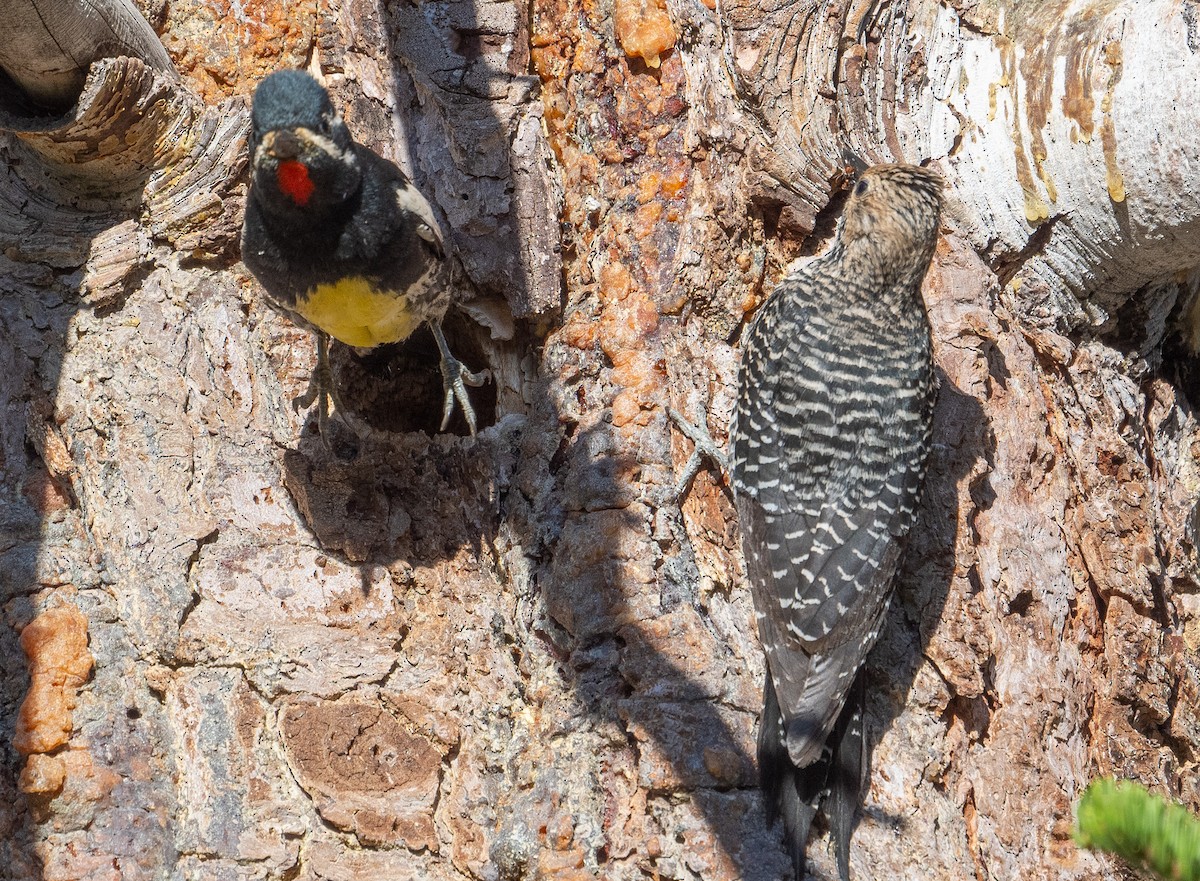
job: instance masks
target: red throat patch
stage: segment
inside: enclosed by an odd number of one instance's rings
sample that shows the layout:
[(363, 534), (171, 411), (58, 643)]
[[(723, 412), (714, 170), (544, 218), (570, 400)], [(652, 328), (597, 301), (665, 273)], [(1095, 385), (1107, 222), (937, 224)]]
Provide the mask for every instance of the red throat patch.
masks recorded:
[(314, 189), (314, 185), (309, 176), (307, 167), (301, 162), (294, 160), (288, 160), (279, 164), (277, 171), (277, 181), (281, 190), (298, 205), (302, 207), (306, 205)]

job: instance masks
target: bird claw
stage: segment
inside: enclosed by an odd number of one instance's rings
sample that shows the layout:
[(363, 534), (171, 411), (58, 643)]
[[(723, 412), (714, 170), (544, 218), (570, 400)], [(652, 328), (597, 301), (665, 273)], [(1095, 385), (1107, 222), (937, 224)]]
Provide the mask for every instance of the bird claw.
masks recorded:
[(477, 428), (476, 416), (466, 391), (466, 386), (480, 387), (492, 376), (488, 370), (471, 373), (456, 359), (444, 357), (441, 361), (444, 393), (443, 418), (439, 431), (445, 431), (453, 414), (455, 402), (461, 407), (471, 435), (475, 436)]
[(319, 396), (324, 404), (326, 393), (322, 387), (315, 370), (309, 380), (309, 385), (304, 393), (293, 398), (291, 404), (294, 413), (298, 414), (312, 406)]
[(679, 412), (672, 408), (668, 408), (668, 415), (680, 431), (694, 443), (694, 450), (685, 467), (682, 475), (675, 485), (676, 498), (682, 501), (689, 491), (696, 476), (702, 468), (704, 460), (708, 459), (715, 463), (724, 474), (728, 475), (730, 471), (728, 456), (721, 449), (711, 435), (705, 423), (694, 424), (690, 422)]
[(317, 334), (317, 364), (310, 376), (308, 387), (304, 393), (293, 398), (291, 403), (294, 412), (298, 413), (317, 403), (317, 428), (323, 444), (329, 452), (334, 452), (331, 434), (328, 429), (330, 412), (329, 404), (333, 404), (334, 412), (343, 412), (344, 408), (332, 380), (332, 373), (328, 357), (328, 340), (322, 332)]
[(491, 376), (491, 372), (485, 369), (476, 373), (471, 372), (451, 354), (438, 322), (430, 322), (430, 326), (438, 346), (440, 354), (440, 368), (442, 373), (444, 394), (443, 417), (439, 430), (445, 432), (453, 414), (456, 401), (461, 408), (472, 437), (477, 434), (477, 422), (475, 413), (466, 390), (466, 386), (478, 387), (484, 384)]

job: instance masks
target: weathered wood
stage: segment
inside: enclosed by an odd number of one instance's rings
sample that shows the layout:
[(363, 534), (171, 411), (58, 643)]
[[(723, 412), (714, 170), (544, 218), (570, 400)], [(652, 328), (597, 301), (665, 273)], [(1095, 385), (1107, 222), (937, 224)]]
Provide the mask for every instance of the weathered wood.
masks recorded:
[(240, 227), (241, 197), (238, 175), (245, 162), (248, 115), (245, 103), (235, 98), (218, 107), (205, 108), (173, 78), (153, 71), (136, 58), (103, 59), (93, 66), (78, 100), (67, 114), (51, 117), (0, 112), (0, 151), (6, 158), (0, 182), (0, 203), (9, 207), (0, 213), (0, 246), (9, 256), (63, 268), (86, 265), (79, 292), (95, 307), (111, 304), (124, 295), (124, 284), (133, 272), (150, 261), (154, 242), (198, 256), (227, 252), (235, 246)]
[(1133, 291), (1174, 278), (1200, 263), (1196, 186), (1165, 144), (1183, 144), (1190, 129), (1180, 85), (1200, 76), (1194, 21), (1173, 2), (1095, 2), (882, 3), (872, 0), (827, 4), (796, 0), (761, 9), (753, 0), (735, 0), (725, 20), (728, 56), (740, 90), (759, 121), (765, 194), (784, 200), (788, 191), (800, 196), (797, 221), (802, 232), (812, 229), (844, 146), (873, 161), (937, 161), (956, 192), (956, 222), (1019, 304), (1016, 311), (1060, 332), (1084, 324), (1111, 331), (1115, 314)]
[[(156, 34), (131, 0), (97, 0), (90, 2), (75, 0), (1, 0), (0, 18), (4, 23), (5, 38), (0, 41), (0, 67), (27, 96), (44, 107), (56, 109), (71, 105), (82, 90), (88, 68), (95, 60), (122, 55), (137, 58), (160, 73), (175, 76), (174, 66)], [(16, 96), (4, 93), (4, 99), (16, 103)]]

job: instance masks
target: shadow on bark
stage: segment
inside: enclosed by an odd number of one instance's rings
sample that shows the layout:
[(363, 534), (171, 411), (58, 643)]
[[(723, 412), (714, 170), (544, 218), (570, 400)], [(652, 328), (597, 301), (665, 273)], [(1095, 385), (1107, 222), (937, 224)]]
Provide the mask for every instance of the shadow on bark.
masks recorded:
[[(985, 412), (976, 400), (958, 389), (939, 368), (939, 389), (934, 418), (933, 446), (919, 518), (912, 531), (885, 628), (866, 663), (869, 755), (907, 707), (920, 668), (925, 664), (928, 641), (937, 630), (953, 579), (959, 533), (959, 483), (975, 471), (977, 463), (994, 461), (995, 443)], [(957, 697), (946, 713), (962, 715), (968, 729), (986, 734), (988, 709), (983, 698), (972, 701)], [(987, 510), (992, 496), (985, 470), (968, 489), (977, 510)], [(868, 807), (860, 815), (903, 834), (905, 818), (884, 814)]]
[[(566, 630), (562, 646), (573, 677), (571, 686), (592, 725), (602, 731), (619, 731), (638, 758), (638, 784), (650, 799), (688, 796), (728, 865), (714, 867), (704, 845), (691, 840), (694, 830), (674, 830), (680, 844), (696, 854), (697, 866), (708, 866), (704, 876), (723, 877), (731, 870), (747, 881), (783, 878), (788, 870), (778, 831), (767, 827), (758, 797), (749, 718), (721, 674), (698, 676), (689, 650), (715, 636), (716, 662), (735, 663), (733, 647), (721, 644), (698, 597), (698, 574), (687, 546), (657, 561), (636, 541), (648, 532), (646, 518), (655, 502), (635, 496), (639, 489), (628, 478), (640, 470), (639, 463), (612, 451), (621, 444), (607, 427), (579, 433), (557, 477), (556, 495), (564, 511), (560, 540), (550, 547), (538, 582), (549, 616)], [(674, 499), (665, 499), (656, 512), (679, 518)], [(705, 629), (700, 635), (689, 626), (697, 619)], [(658, 820), (671, 835), (670, 820), (666, 815)], [(678, 614), (686, 607), (696, 615)]]
[[(18, 633), (42, 609), (36, 595), (56, 588), (81, 589), (95, 585), (70, 583), (69, 564), (54, 572), (55, 561), (43, 559), (43, 543), (72, 545), (86, 557), (92, 544), (80, 505), (78, 482), (55, 420), (54, 401), (71, 321), (79, 308), (112, 306), (110, 280), (100, 280), (101, 265), (110, 255), (95, 247), (108, 233), (110, 247), (127, 231), (153, 167), (148, 154), (114, 157), (98, 146), (111, 119), (105, 104), (126, 93), (122, 75), (153, 77), (135, 64), (112, 76), (92, 78), (84, 98), (64, 113), (43, 113), (0, 71), (0, 129), (8, 133), (0, 143), (3, 167), (0, 179), (0, 370), (5, 377), (0, 386), (0, 506), (0, 595), (7, 626), (0, 627), (0, 754), (3, 758), (0, 799), (12, 808), (0, 814), (0, 862), (14, 879), (42, 877), (41, 862), (34, 851), (35, 823), (47, 818), (55, 792), (23, 794), (17, 782), (25, 759), (13, 747), (18, 710), (31, 684)], [(126, 123), (146, 107), (129, 108)], [(89, 305), (87, 290), (98, 296)]]
[[(6, 378), (0, 385), (0, 502), (3, 512), (0, 522), (0, 602), (6, 617), (0, 635), (0, 800), (7, 807), (0, 812), (0, 864), (16, 878), (41, 878), (41, 865), (33, 850), (33, 830), (29, 822), (39, 811), (38, 797), (25, 797), (17, 783), (25, 759), (13, 747), (18, 709), (31, 684), (18, 633), (35, 615), (33, 595), (40, 591), (38, 567), (44, 533), (67, 532), (81, 523), (72, 505), (70, 484), (54, 476), (41, 461), (28, 436), (27, 413), (45, 413), (58, 377), (71, 307), (64, 305), (75, 293), (68, 285), (52, 292), (40, 284), (32, 266), (0, 257), (0, 367)], [(0, 213), (19, 208), (5, 201)]]
[[(7, 878), (38, 878), (44, 872), (34, 842), (50, 833), (69, 837), (84, 830), (133, 842), (131, 853), (113, 855), (113, 861), (156, 859), (158, 837), (139, 815), (162, 805), (162, 794), (152, 785), (117, 810), (80, 809), (67, 817), (51, 805), (63, 792), (76, 803), (90, 782), (71, 772), (57, 790), (37, 791), (41, 783), (31, 777), (25, 796), (18, 781), (23, 759), (12, 747), (19, 707), (30, 685), (18, 634), (39, 612), (64, 602), (77, 604), (90, 620), (92, 650), (109, 662), (113, 648), (109, 588), (121, 576), (106, 569), (106, 550), (92, 536), (86, 491), (59, 426), (67, 417), (55, 411), (59, 381), (69, 341), (87, 335), (89, 325), (116, 311), (143, 278), (152, 241), (166, 241), (194, 259), (212, 258), (229, 240), (220, 221), (229, 182), (239, 173), (238, 153), (244, 150), (245, 111), (207, 111), (178, 85), (173, 71), (154, 71), (134, 58), (107, 58), (92, 65), (79, 99), (63, 112), (43, 112), (0, 72), (0, 367), (6, 379), (0, 385), (0, 597), (7, 626), (0, 628), (0, 754), (3, 758), (0, 798), (14, 809), (0, 815), (0, 855)], [(126, 712), (107, 706), (104, 719), (76, 711), (72, 742), (54, 752), (64, 754), (106, 744), (105, 763), (124, 773), (145, 744), (137, 738), (117, 744), (119, 729), (135, 725), (141, 711), (132, 703)], [(101, 402), (106, 377), (95, 377), (87, 399)], [(100, 664), (97, 679), (123, 677), (117, 666)], [(53, 818), (52, 828), (37, 828)]]
[[(536, 80), (524, 74), (527, 58), (506, 75), (489, 69), (481, 51), (500, 38), (496, 24), (480, 17), (472, 3), (448, 3), (437, 16), (402, 3), (385, 9), (398, 114), (407, 121), (399, 154), (413, 157), (414, 181), (445, 214), (454, 257), (462, 261), (475, 305), (503, 298), (516, 321), (513, 340), (498, 339), (463, 314), (447, 318), (447, 338), (467, 366), (494, 370), (494, 387), (472, 393), (485, 430), (475, 442), (433, 434), (441, 412), (435, 354), (423, 331), (408, 341), (360, 356), (334, 346), (334, 370), (358, 436), (353, 460), (325, 450), (309, 429), (284, 456), (285, 480), (297, 506), (323, 547), (357, 563), (432, 565), (452, 559), (463, 547), (482, 555), (507, 523), (533, 549), (532, 598), (545, 608), (524, 625), (561, 661), (566, 693), (580, 706), (579, 726), (615, 739), (613, 748), (654, 756), (638, 786), (654, 798), (688, 794), (716, 843), (745, 879), (781, 878), (787, 865), (775, 831), (765, 828), (755, 789), (751, 731), (743, 709), (729, 705), (710, 682), (698, 682), (686, 666), (687, 642), (680, 642), (681, 657), (669, 657), (656, 648), (664, 638), (647, 632), (685, 603), (700, 611), (694, 579), (636, 576), (652, 563), (615, 544), (624, 536), (648, 536), (647, 511), (676, 508), (676, 500), (640, 498), (648, 490), (608, 425), (563, 435), (563, 420), (548, 396), (547, 380), (530, 369), (561, 309), (558, 272), (530, 266), (530, 255), (554, 247), (537, 238), (559, 234), (555, 200), (520, 179), (533, 158), (517, 146), (539, 116), (522, 103), (538, 100)], [(492, 860), (523, 851), (523, 824), (551, 802), (599, 806), (610, 797), (594, 779), (591, 791), (562, 791), (578, 783), (567, 766), (541, 769), (532, 791), (514, 782), (497, 807)], [(392, 152), (379, 136), (391, 123), (351, 85), (333, 88), (333, 96), (366, 144), (388, 155)], [(588, 868), (601, 872), (612, 855), (596, 838), (585, 856)], [(532, 497), (511, 476), (524, 468), (547, 479)], [(544, 203), (536, 222), (517, 216), (540, 198)], [(647, 605), (663, 613), (660, 621), (644, 622)], [(549, 438), (559, 453), (542, 458)]]

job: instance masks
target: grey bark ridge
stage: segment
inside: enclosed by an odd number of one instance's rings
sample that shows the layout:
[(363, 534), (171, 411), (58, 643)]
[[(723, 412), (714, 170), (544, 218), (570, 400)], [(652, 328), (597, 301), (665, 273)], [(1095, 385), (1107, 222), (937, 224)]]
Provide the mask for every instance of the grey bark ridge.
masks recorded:
[(0, 43), (0, 66), (28, 97), (44, 107), (61, 108), (75, 101), (83, 87), (89, 66), (100, 58), (120, 56), (136, 57), (152, 68), (175, 79), (179, 79), (170, 58), (156, 34), (131, 0), (95, 0), (91, 2), (76, 0), (1, 0), (0, 13), (8, 36)]
[(248, 112), (242, 99), (231, 99), (216, 107), (204, 106), (173, 77), (155, 70), (134, 57), (105, 58), (93, 65), (77, 102), (67, 112), (55, 117), (29, 116), (0, 109), (0, 154), (6, 157), (0, 176), (0, 202), (12, 208), (0, 213), (0, 246), (13, 256), (62, 268), (87, 265), (80, 293), (94, 305), (117, 298), (129, 273), (148, 259), (156, 243), (200, 257), (227, 252), (236, 244), (243, 194), (239, 178), (246, 161)]

